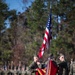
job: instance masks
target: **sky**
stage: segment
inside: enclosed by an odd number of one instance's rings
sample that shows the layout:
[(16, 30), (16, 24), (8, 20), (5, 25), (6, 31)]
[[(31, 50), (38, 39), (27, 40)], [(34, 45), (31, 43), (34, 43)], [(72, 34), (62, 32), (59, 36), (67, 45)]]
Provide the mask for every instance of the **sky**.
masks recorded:
[(25, 4), (24, 5), (23, 0), (6, 0), (7, 5), (8, 3), (9, 9), (9, 10), (13, 10), (14, 9), (18, 11), (16, 12), (21, 12), (21, 13), (25, 11), (25, 8), (31, 5), (31, 1), (35, 1), (33, 0), (25, 0), (28, 2)]
[[(35, 0), (26, 0), (27, 1), (26, 5), (24, 2), (23, 4), (23, 0), (6, 0), (6, 2), (9, 8), (9, 10), (11, 10), (15, 9), (17, 12), (18, 14), (18, 12), (23, 13), (25, 11), (26, 7), (30, 6), (31, 5), (31, 1), (33, 2)], [(4, 22), (7, 23), (6, 27), (9, 28), (10, 26), (9, 20), (8, 19)]]

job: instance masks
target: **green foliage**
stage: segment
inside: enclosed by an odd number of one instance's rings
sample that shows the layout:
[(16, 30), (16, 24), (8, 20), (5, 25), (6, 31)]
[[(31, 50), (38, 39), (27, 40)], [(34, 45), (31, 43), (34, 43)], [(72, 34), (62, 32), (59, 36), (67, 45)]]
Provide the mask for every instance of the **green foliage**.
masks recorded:
[(29, 8), (29, 12), (27, 12), (26, 16), (27, 16), (29, 28), (30, 26), (33, 31), (34, 32), (38, 30), (41, 30), (39, 31), (43, 30), (46, 23), (47, 15), (46, 17), (47, 13), (46, 15), (47, 11), (44, 9), (46, 8), (44, 2), (45, 1), (39, 0), (35, 0), (32, 5), (30, 9)]
[[(35, 0), (32, 4), (24, 13), (20, 14), (16, 14), (16, 11), (14, 10), (8, 11), (8, 7), (6, 3), (1, 0), (0, 1), (0, 55), (1, 53), (0, 58), (2, 61), (5, 60), (10, 60), (11, 56), (14, 60), (18, 61), (21, 60), (21, 61), (25, 61), (26, 64), (30, 64), (33, 59), (33, 55), (38, 53), (38, 52), (43, 40), (44, 31), (46, 26), (47, 19), (50, 11), (50, 5), (52, 5), (52, 23), (53, 27), (52, 28), (52, 32), (53, 38), (51, 42), (50, 49), (49, 53), (47, 52), (45, 56), (46, 57), (48, 57), (48, 55), (51, 52), (56, 55), (61, 52), (65, 54), (66, 55), (67, 53), (67, 55), (71, 53), (75, 53), (75, 24), (75, 13), (75, 1), (73, 0), (67, 1), (69, 0), (39, 0)], [(10, 28), (6, 29), (4, 23), (6, 19), (9, 19), (10, 23)], [(12, 55), (13, 53), (13, 57)], [(24, 23), (25, 22), (27, 23)]]
[(0, 63), (3, 63), (3, 61), (7, 61), (10, 60), (11, 54), (12, 53), (11, 48), (11, 44), (8, 38), (8, 35), (5, 22), (10, 15), (9, 14), (8, 7), (6, 3), (5, 4), (4, 0), (0, 0), (0, 58), (1, 62)]
[[(71, 1), (65, 0), (60, 0), (56, 3), (58, 4), (53, 6), (53, 11), (54, 15), (56, 15), (60, 17), (60, 22), (59, 24), (57, 19), (58, 27), (58, 29), (60, 29), (58, 33), (56, 33), (56, 37), (55, 41), (52, 41), (52, 46), (51, 46), (53, 51), (56, 50), (57, 54), (59, 52), (60, 53), (61, 52), (65, 54), (66, 55), (71, 53), (75, 53), (74, 51), (75, 49), (75, 43), (74, 45), (75, 39), (74, 40), (75, 35), (74, 37), (75, 30), (74, 29), (75, 27), (74, 22), (75, 24), (75, 19), (74, 15), (75, 11), (74, 8), (75, 10), (74, 1), (69, 0)], [(62, 27), (62, 29), (60, 28), (61, 27)], [(60, 25), (60, 27), (59, 26)]]

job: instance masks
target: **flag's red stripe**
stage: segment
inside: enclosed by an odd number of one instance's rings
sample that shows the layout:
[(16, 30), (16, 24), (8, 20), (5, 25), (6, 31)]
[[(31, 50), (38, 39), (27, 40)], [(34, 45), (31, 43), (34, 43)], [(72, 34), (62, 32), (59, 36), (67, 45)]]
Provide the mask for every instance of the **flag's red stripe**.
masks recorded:
[(48, 36), (49, 33), (46, 29), (45, 34), (47, 34)]

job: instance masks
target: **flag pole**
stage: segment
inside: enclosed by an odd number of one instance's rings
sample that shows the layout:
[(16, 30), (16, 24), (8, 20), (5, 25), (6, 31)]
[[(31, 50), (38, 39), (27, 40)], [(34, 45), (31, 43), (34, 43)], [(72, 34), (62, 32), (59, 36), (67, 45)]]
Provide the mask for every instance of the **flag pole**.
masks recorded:
[[(47, 68), (46, 75), (50, 75), (48, 74), (49, 64), (50, 59), (48, 55), (48, 58), (46, 62), (47, 62), (46, 65), (47, 63)], [(52, 16), (52, 12), (51, 14), (52, 10), (52, 4), (51, 3), (53, 2), (50, 2), (50, 9), (49, 7), (50, 12), (49, 12), (51, 16)], [(50, 56), (51, 50), (49, 51), (48, 49), (48, 53)], [(51, 46), (51, 42), (50, 40), (50, 44)], [(51, 22), (51, 24), (52, 24), (52, 23)], [(52, 18), (52, 17), (51, 17), (51, 18)]]
[[(52, 2), (50, 1), (49, 11), (49, 15), (51, 15), (51, 18), (49, 19), (52, 19)], [(51, 50), (48, 49), (48, 53), (50, 56)], [(51, 39), (50, 41), (50, 46), (51, 44)], [(52, 22), (52, 20), (50, 21)], [(51, 23), (51, 24), (52, 24), (53, 23)], [(52, 27), (52, 26), (51, 25), (51, 27)]]

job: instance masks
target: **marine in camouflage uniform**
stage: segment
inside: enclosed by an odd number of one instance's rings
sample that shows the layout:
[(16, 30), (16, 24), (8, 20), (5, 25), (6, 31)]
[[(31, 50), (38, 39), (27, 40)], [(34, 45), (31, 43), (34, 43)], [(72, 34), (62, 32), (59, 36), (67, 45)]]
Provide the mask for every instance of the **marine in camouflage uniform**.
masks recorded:
[(35, 55), (34, 57), (34, 61), (33, 62), (29, 67), (29, 69), (31, 73), (31, 75), (33, 74), (34, 75), (35, 72), (35, 75), (36, 75), (37, 71), (37, 68), (41, 68), (42, 65), (39, 60), (38, 56)]
[(68, 63), (65, 61), (64, 55), (60, 55), (59, 59), (60, 61), (61, 62), (57, 65), (59, 66), (58, 75), (69, 75)]

